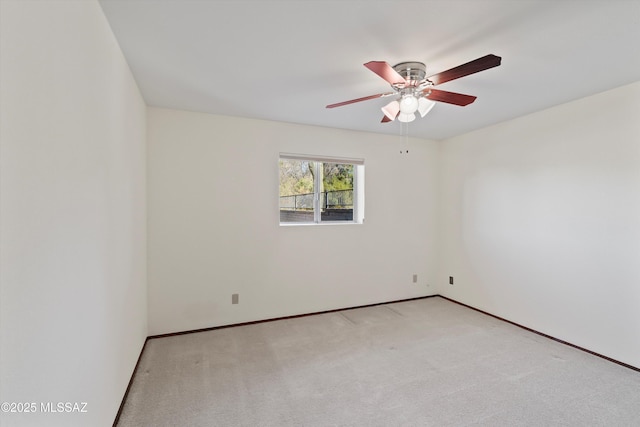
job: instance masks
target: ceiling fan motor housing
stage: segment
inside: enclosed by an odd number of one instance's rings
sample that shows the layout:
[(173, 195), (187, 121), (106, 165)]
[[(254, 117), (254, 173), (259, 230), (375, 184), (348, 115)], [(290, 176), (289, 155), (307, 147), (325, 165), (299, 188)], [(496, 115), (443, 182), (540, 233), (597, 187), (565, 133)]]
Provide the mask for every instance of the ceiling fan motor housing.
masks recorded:
[(403, 84), (404, 87), (411, 86), (415, 87), (426, 78), (426, 65), (421, 62), (408, 61), (399, 63), (393, 66), (393, 69), (407, 81), (407, 85)]

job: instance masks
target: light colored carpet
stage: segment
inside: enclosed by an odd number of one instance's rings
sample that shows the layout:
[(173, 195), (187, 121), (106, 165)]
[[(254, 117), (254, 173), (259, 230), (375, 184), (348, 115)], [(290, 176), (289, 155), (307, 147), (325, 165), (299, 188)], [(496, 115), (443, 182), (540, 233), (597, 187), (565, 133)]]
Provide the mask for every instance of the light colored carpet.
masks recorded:
[(424, 299), (149, 340), (123, 410), (118, 426), (500, 426), (640, 426), (640, 373), (530, 332), (441, 298)]

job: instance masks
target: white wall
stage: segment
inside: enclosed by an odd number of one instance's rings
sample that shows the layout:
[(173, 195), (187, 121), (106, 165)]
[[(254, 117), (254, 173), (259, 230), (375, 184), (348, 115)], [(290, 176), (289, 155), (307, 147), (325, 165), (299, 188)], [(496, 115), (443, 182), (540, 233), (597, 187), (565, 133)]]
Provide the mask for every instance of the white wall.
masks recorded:
[(87, 402), (87, 413), (77, 414), (0, 414), (1, 426), (111, 426), (146, 336), (146, 258), (145, 163), (146, 107), (97, 1), (4, 1), (0, 3), (1, 31), (0, 92), (0, 140), (0, 285), (0, 402), (36, 402), (54, 402)]
[[(166, 333), (422, 296), (434, 293), (432, 285), (436, 277), (437, 143), (409, 140), (409, 154), (399, 154), (403, 138), (332, 129), (152, 108), (148, 110), (149, 251), (149, 334)], [(278, 189), (278, 157), (280, 152), (364, 158), (366, 180), (365, 225), (279, 226)], [(240, 304), (231, 305), (231, 293), (240, 293)], [(412, 284), (413, 273), (418, 274), (419, 284)]]
[[(640, 368), (640, 82), (444, 141), (442, 145), (442, 235), (443, 266), (439, 282), (439, 292), (454, 299)], [(454, 276), (454, 286), (448, 285), (448, 276)]]

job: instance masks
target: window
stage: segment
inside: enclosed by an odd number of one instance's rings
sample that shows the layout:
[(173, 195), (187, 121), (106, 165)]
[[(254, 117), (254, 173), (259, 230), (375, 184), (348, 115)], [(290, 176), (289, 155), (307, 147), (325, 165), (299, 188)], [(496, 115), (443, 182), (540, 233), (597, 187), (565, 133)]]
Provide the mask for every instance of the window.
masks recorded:
[(345, 159), (281, 154), (279, 161), (279, 200), (280, 224), (305, 223), (335, 223), (339, 222), (354, 223), (362, 223), (364, 219), (364, 161), (360, 159)]

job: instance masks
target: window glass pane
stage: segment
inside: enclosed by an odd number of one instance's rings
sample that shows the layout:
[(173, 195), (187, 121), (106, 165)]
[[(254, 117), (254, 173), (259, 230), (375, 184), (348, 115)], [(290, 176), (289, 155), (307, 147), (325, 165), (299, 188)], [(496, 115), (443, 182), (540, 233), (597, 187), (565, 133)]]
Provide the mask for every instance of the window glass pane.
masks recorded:
[(326, 222), (364, 223), (364, 161), (360, 159), (332, 159), (320, 157), (307, 157), (299, 155), (281, 153), (279, 161), (279, 215), (281, 224), (294, 223), (303, 223), (312, 224)]
[(322, 174), (320, 199), (321, 217), (321, 221), (353, 221), (354, 203), (354, 164), (330, 163), (325, 162), (320, 169)]
[(279, 167), (280, 185), (279, 190), (280, 222), (284, 223), (291, 222), (314, 222), (314, 171), (315, 165), (313, 161), (286, 159), (279, 159)]

